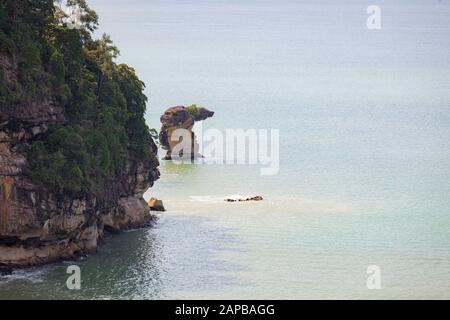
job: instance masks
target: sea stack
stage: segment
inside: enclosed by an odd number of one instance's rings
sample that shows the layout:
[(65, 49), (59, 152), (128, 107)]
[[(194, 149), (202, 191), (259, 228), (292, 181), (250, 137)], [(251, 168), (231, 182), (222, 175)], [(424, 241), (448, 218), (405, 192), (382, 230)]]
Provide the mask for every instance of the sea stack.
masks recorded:
[[(160, 143), (163, 149), (167, 150), (166, 156), (162, 159), (167, 160), (171, 160), (173, 156), (177, 157), (186, 158), (190, 157), (192, 159), (203, 156), (198, 151), (198, 144), (196, 141), (195, 135), (192, 130), (195, 122), (204, 120), (213, 116), (214, 112), (196, 105), (192, 105), (187, 107), (183, 106), (177, 106), (168, 108), (160, 118), (162, 125), (159, 136)], [(183, 141), (183, 146), (179, 152), (173, 153), (174, 150), (178, 144)], [(178, 129), (182, 129), (186, 130), (185, 132), (181, 131), (177, 131), (176, 137), (173, 133)], [(189, 150), (188, 154), (183, 150)], [(183, 139), (187, 139), (184, 142)]]

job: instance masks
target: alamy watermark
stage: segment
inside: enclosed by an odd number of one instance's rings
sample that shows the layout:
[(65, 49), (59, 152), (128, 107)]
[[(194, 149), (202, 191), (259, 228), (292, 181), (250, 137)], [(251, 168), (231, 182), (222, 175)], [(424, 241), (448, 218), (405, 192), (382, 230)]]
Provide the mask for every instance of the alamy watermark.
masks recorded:
[(82, 12), (81, 8), (77, 5), (69, 6), (62, 4), (62, 1), (56, 1), (55, 3), (57, 8), (63, 15), (60, 20), (60, 23), (64, 25), (69, 29), (80, 29), (82, 26)]
[(174, 157), (173, 155), (187, 155), (196, 154), (200, 155), (204, 163), (209, 164), (260, 165), (260, 175), (274, 175), (278, 174), (280, 167), (280, 136), (279, 129), (227, 129), (223, 130), (215, 129), (209, 129), (203, 130), (203, 126), (200, 122), (195, 131), (196, 142), (192, 144), (192, 131), (181, 128), (174, 130), (170, 136), (170, 140), (176, 144), (172, 150), (172, 161), (177, 164), (190, 162), (189, 156), (181, 157)]
[(80, 290), (81, 288), (81, 270), (79, 266), (75, 265), (71, 265), (67, 267), (66, 273), (70, 275), (67, 279), (66, 282), (66, 287), (70, 290)]
[(367, 289), (372, 290), (377, 290), (381, 289), (381, 270), (379, 266), (377, 265), (371, 265), (367, 267), (366, 273), (369, 275), (366, 283)]
[(381, 8), (377, 5), (371, 5), (367, 7), (366, 13), (369, 15), (366, 21), (366, 25), (369, 30), (380, 30), (381, 28)]

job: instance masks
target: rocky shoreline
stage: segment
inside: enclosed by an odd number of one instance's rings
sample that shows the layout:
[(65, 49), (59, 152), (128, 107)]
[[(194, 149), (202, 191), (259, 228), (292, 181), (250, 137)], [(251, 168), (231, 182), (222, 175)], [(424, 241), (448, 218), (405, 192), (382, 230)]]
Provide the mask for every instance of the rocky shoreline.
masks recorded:
[(100, 199), (90, 194), (63, 197), (49, 192), (33, 184), (24, 174), (26, 158), (22, 148), (34, 135), (42, 133), (47, 124), (41, 120), (33, 125), (32, 119), (28, 119), (26, 129), (12, 133), (6, 130), (4, 109), (0, 115), (3, 124), (0, 129), (0, 267), (19, 267), (43, 264), (95, 252), (105, 232), (118, 232), (126, 229), (150, 226), (155, 223), (155, 217), (143, 197), (143, 193), (152, 186), (154, 181), (160, 177), (157, 167), (149, 167), (130, 156), (123, 176), (125, 180), (112, 182), (108, 195), (109, 199)]
[[(63, 10), (56, 1), (21, 1), (7, 0), (1, 4), (0, 53), (0, 269), (39, 265), (94, 253), (106, 234), (153, 225), (157, 219), (143, 196), (160, 176), (157, 154), (158, 148), (145, 121), (148, 100), (144, 93), (145, 84), (140, 80), (133, 68), (123, 63), (115, 63), (119, 50), (107, 34), (95, 39), (94, 32), (98, 27), (98, 16), (84, 1), (69, 2), (67, 6), (79, 9), (81, 24), (76, 28), (68, 25)], [(162, 203), (156, 201), (153, 210), (163, 210)]]
[[(158, 162), (149, 161), (129, 150), (126, 156), (126, 163), (117, 176), (111, 178), (104, 193), (85, 192), (73, 193), (57, 193), (32, 182), (26, 174), (28, 164), (27, 151), (32, 142), (45, 136), (51, 127), (63, 127), (67, 122), (63, 107), (49, 96), (42, 95), (39, 100), (28, 101), (19, 106), (1, 105), (0, 110), (0, 268), (5, 269), (45, 264), (88, 254), (95, 252), (106, 232), (118, 232), (126, 229), (152, 226), (155, 222), (155, 216), (142, 196), (159, 177)], [(0, 67), (7, 71), (6, 79), (13, 84), (17, 82), (17, 65), (12, 57), (0, 53)], [(150, 154), (156, 157), (157, 147), (151, 138), (147, 147)]]
[[(18, 263), (17, 258), (14, 263), (0, 264), (0, 275), (7, 275), (19, 269), (25, 269), (42, 266), (47, 264), (60, 263), (69, 260), (77, 261), (92, 254), (96, 254), (100, 246), (106, 242), (110, 238), (124, 231), (147, 228), (150, 228), (156, 225), (158, 221), (158, 215), (151, 214), (143, 222), (136, 224), (131, 224), (119, 230), (104, 229), (101, 237), (98, 237), (96, 241), (96, 246), (91, 249), (93, 250), (74, 251), (70, 251), (67, 246), (58, 247), (57, 244), (49, 245), (34, 246), (26, 247), (28, 246), (19, 247), (19, 251), (16, 251), (18, 247), (8, 247), (12, 254), (18, 256), (20, 253), (26, 260), (22, 260), (26, 263)], [(47, 254), (45, 259), (38, 260), (32, 257), (37, 257), (43, 254)], [(0, 255), (7, 253), (5, 249)], [(46, 253), (53, 253), (53, 255), (49, 255)]]

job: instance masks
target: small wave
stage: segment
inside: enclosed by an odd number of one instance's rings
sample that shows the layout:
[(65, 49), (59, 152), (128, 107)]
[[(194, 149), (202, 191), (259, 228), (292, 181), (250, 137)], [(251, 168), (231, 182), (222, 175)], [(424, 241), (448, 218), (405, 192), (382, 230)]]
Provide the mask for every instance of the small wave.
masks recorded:
[(32, 283), (40, 283), (44, 282), (44, 280), (45, 276), (48, 271), (48, 269), (44, 267), (37, 269), (18, 269), (8, 274), (2, 275), (0, 275), (0, 285), (3, 284), (9, 283), (15, 281), (28, 281)]
[[(275, 196), (270, 198), (264, 197), (262, 204), (269, 206), (278, 206), (282, 203), (284, 210), (291, 210), (301, 212), (320, 212), (324, 213), (339, 212), (339, 213), (352, 211), (352, 204), (344, 201), (329, 199), (316, 199), (297, 197), (291, 197)], [(223, 196), (214, 195), (193, 195), (189, 197), (191, 202), (199, 202), (207, 204), (223, 203), (225, 199), (233, 199), (237, 200), (241, 199), (244, 200), (253, 196), (252, 194), (235, 194)]]
[(196, 196), (194, 195), (189, 197), (191, 202), (201, 202), (212, 203), (216, 203), (223, 202), (224, 198), (225, 197), (210, 195)]

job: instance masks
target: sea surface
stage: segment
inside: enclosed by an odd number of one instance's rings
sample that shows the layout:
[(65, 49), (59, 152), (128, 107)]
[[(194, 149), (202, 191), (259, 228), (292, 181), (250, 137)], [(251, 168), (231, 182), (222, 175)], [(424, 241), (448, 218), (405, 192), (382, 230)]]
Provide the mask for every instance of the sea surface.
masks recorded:
[[(162, 214), (157, 227), (126, 232), (108, 239), (96, 254), (79, 261), (72, 261), (14, 272), (0, 277), (0, 298), (175, 299), (227, 298), (240, 299), (321, 299), (401, 299), (412, 298), (450, 299), (450, 0), (419, 0), (411, 1), (312, 0), (306, 1), (270, 0), (152, 0), (89, 0), (89, 4), (99, 13), (101, 26), (97, 33), (108, 32), (121, 50), (120, 61), (131, 64), (145, 83), (149, 100), (147, 118), (149, 126), (160, 129), (159, 117), (167, 107), (195, 103), (215, 111), (214, 117), (204, 122), (203, 129), (280, 129), (280, 169), (277, 175), (261, 176), (259, 165), (184, 164), (161, 162), (161, 178), (145, 196), (162, 198), (168, 211)], [(68, 290), (66, 269), (71, 263), (81, 266), (82, 290)], [(381, 30), (368, 30), (366, 8), (373, 3), (381, 8)], [(367, 268), (372, 265), (379, 266), (382, 288), (369, 290)], [(223, 198), (236, 195), (262, 195), (265, 201), (248, 203), (226, 203)]]

